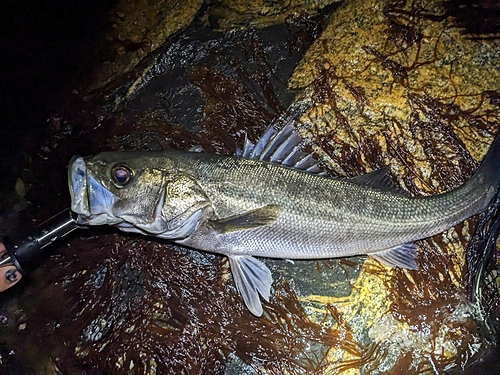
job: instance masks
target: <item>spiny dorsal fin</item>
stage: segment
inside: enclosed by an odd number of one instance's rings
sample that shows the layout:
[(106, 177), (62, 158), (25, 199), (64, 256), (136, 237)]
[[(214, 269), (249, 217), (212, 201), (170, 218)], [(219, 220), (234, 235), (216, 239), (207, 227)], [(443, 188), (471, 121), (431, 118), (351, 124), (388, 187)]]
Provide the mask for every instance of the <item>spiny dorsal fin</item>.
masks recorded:
[(350, 181), (354, 183), (383, 191), (391, 192), (399, 195), (410, 196), (410, 194), (399, 187), (393, 183), (388, 174), (388, 167), (383, 167), (381, 169), (355, 177), (349, 178)]
[(295, 124), (295, 120), (290, 120), (284, 127), (278, 130), (272, 123), (255, 145), (246, 138), (243, 150), (238, 150), (237, 155), (250, 159), (264, 161), (285, 166), (315, 174), (327, 175), (326, 171), (320, 166), (318, 161), (309, 154), (300, 151), (303, 145), (303, 139), (298, 133)]

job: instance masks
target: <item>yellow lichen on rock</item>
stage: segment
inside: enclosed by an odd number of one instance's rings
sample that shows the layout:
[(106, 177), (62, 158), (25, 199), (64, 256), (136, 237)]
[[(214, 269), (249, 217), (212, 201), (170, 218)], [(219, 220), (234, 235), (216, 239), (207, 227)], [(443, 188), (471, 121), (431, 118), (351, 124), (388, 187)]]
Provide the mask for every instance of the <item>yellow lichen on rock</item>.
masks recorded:
[(230, 29), (240, 27), (248, 27), (249, 24), (255, 27), (263, 27), (280, 23), (285, 22), (286, 18), (291, 16), (308, 15), (316, 15), (320, 10), (329, 5), (342, 0), (294, 0), (283, 2), (264, 0), (251, 1), (243, 0), (223, 0), (215, 4), (215, 5), (210, 11), (211, 15), (216, 17), (219, 26), (224, 29)]
[[(387, 125), (396, 124), (404, 134), (397, 134), (408, 139), (415, 138), (408, 126), (418, 113), (420, 121), (431, 123), (437, 119), (421, 108), (427, 105), (418, 100), (429, 98), (443, 106), (448, 106), (447, 113), (435, 113), (437, 117), (448, 118), (476, 160), (481, 159), (488, 147), (490, 140), (480, 128), (471, 127), (469, 115), (488, 123), (500, 120), (499, 108), (491, 104), (485, 92), (500, 89), (500, 51), (494, 44), (483, 41), (472, 40), (461, 35), (460, 30), (452, 25), (451, 20), (443, 16), (444, 11), (440, 1), (425, 3), (426, 9), (418, 9), (418, 5), (411, 2), (399, 9), (390, 1), (365, 0), (346, 2), (340, 7), (325, 30), (309, 50), (295, 71), (288, 84), (291, 89), (310, 87), (314, 105), (306, 116), (306, 123), (314, 124), (316, 132), (340, 138), (355, 148), (360, 128), (370, 137), (384, 138), (381, 134), (395, 135), (398, 129)], [(425, 152), (415, 144), (414, 157), (419, 160), (427, 159)], [(341, 168), (332, 161), (334, 169)]]
[[(441, 1), (423, 3), (367, 0), (345, 2), (333, 15), (327, 27), (305, 55), (289, 82), (289, 88), (296, 90), (304, 89), (301, 99), (310, 104), (301, 118), (301, 133), (324, 162), (340, 175), (353, 176), (386, 166), (401, 186), (415, 195), (434, 195), (456, 188), (475, 171), (490, 146), (500, 120), (500, 108), (489, 95), (500, 90), (500, 49), (491, 42), (466, 38), (446, 14)], [(459, 361), (460, 356), (473, 355), (481, 345), (477, 333), (471, 328), (472, 310), (466, 301), (465, 274), (465, 250), (474, 230), (474, 220), (460, 225), (419, 244), (419, 273), (393, 271), (370, 273), (376, 261), (367, 259), (349, 297), (308, 296), (302, 300), (311, 315), (320, 320), (326, 313), (328, 304), (334, 306), (358, 339), (368, 337), (371, 342), (382, 347), (388, 359), (383, 361), (388, 369), (408, 353), (414, 369), (429, 367), (428, 357), (440, 362), (442, 367)], [(335, 363), (352, 359), (352, 354), (332, 351), (328, 361)], [(461, 347), (466, 341), (469, 349)]]
[(111, 44), (111, 48), (107, 46), (103, 47), (104, 51), (111, 49), (114, 53), (103, 64), (101, 72), (94, 85), (94, 89), (102, 87), (114, 79), (130, 71), (148, 54), (164, 44), (168, 37), (190, 24), (203, 2), (202, 0), (174, 1), (161, 1), (153, 2), (145, 0), (139, 1), (120, 1), (110, 13), (111, 28), (104, 39)]
[[(373, 267), (383, 272), (361, 272), (354, 284), (351, 294), (346, 297), (336, 297), (320, 295), (310, 295), (299, 298), (303, 305), (307, 306), (306, 310), (310, 319), (328, 328), (336, 327), (341, 331), (345, 329), (333, 317), (329, 315), (327, 306), (332, 305), (340, 315), (342, 321), (347, 323), (349, 329), (356, 338), (367, 334), (367, 330), (381, 321), (387, 313), (391, 302), (387, 295), (388, 292), (384, 284), (393, 274), (393, 270), (388, 267), (380, 266), (374, 259), (368, 259), (365, 263), (365, 267)], [(359, 360), (359, 357), (341, 348), (330, 348), (326, 362), (330, 370), (335, 373), (339, 364)], [(360, 368), (351, 368), (341, 372), (345, 374), (360, 374)], [(327, 369), (324, 373), (329, 373)]]

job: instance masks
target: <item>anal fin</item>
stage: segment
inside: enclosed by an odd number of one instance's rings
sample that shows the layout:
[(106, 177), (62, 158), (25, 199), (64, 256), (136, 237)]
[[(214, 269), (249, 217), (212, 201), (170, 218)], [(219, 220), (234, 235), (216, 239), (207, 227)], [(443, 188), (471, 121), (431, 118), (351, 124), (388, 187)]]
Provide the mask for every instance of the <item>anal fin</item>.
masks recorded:
[(269, 301), (272, 278), (270, 270), (262, 263), (256, 259), (250, 256), (234, 256), (229, 258), (232, 273), (237, 289), (240, 292), (247, 307), (252, 314), (258, 317), (262, 316), (263, 310), (259, 296), (259, 294), (267, 301)]
[(415, 261), (416, 253), (417, 246), (413, 243), (407, 243), (405, 244), (396, 246), (396, 247), (374, 253), (368, 254), (373, 257), (379, 261), (383, 264), (392, 267), (398, 267), (405, 268), (417, 271), (418, 267)]

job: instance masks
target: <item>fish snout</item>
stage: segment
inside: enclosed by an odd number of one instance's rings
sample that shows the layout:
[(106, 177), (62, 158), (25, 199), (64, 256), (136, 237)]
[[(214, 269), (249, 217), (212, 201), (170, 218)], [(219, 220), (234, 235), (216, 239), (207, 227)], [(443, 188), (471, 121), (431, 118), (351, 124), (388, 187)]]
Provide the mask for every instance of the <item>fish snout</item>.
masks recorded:
[(87, 177), (87, 169), (83, 158), (79, 156), (74, 156), (70, 161), (68, 170), (69, 172), (68, 180), (71, 199), (71, 210), (80, 215), (89, 216), (91, 213), (88, 200)]
[(110, 191), (97, 179), (92, 174), (88, 169), (84, 159), (79, 156), (75, 156), (71, 161), (69, 167), (69, 187), (71, 198), (71, 210), (78, 215), (78, 223), (84, 225), (100, 225), (107, 224), (112, 225), (124, 221), (113, 214), (113, 206), (117, 197)]

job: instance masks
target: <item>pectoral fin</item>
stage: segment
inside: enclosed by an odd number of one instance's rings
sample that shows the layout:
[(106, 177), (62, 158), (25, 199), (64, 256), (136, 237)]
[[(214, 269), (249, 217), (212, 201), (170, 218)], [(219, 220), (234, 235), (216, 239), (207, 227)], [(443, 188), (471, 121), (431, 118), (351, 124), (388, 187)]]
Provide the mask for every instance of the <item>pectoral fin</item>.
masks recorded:
[(268, 225), (277, 220), (281, 211), (279, 206), (275, 205), (267, 205), (267, 206), (241, 214), (218, 220), (213, 220), (208, 223), (217, 232), (225, 234), (237, 231), (252, 229)]
[(382, 251), (374, 253), (368, 254), (383, 264), (392, 267), (398, 267), (405, 268), (417, 271), (418, 267), (415, 261), (416, 253), (417, 246), (413, 243), (407, 243), (399, 246)]
[(241, 294), (247, 307), (251, 313), (258, 317), (262, 315), (263, 311), (260, 299), (259, 294), (267, 301), (269, 301), (272, 278), (270, 270), (262, 263), (256, 259), (250, 256), (235, 256), (229, 258), (231, 269), (236, 286), (238, 290)]

